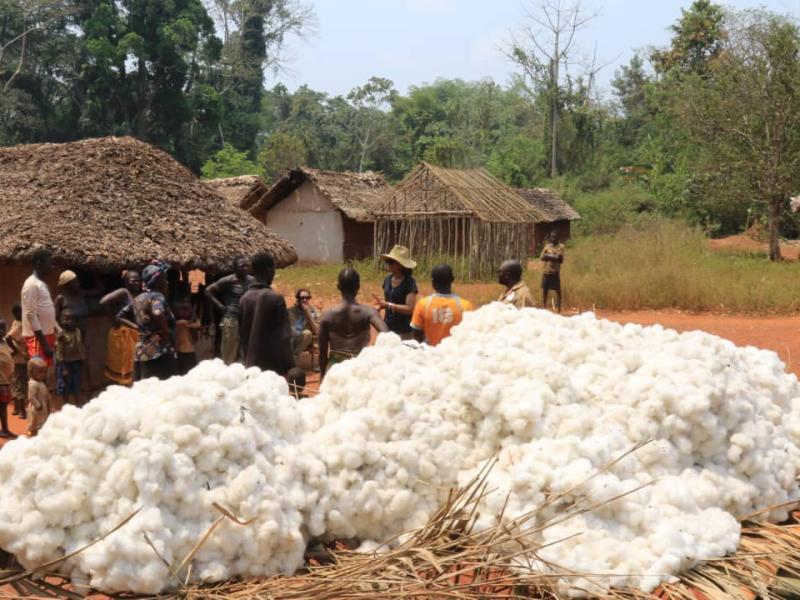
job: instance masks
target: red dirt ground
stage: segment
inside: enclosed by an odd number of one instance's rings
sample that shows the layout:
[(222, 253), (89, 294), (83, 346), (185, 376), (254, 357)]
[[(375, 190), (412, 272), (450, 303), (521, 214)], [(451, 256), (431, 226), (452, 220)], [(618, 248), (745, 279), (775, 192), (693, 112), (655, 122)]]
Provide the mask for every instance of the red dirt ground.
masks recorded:
[[(740, 234), (717, 239), (712, 239), (708, 241), (709, 248), (716, 251), (727, 252), (744, 252), (768, 254), (768, 243), (754, 239), (746, 233)], [(791, 261), (797, 261), (800, 257), (800, 247), (795, 243), (781, 243), (780, 246), (782, 258)]]

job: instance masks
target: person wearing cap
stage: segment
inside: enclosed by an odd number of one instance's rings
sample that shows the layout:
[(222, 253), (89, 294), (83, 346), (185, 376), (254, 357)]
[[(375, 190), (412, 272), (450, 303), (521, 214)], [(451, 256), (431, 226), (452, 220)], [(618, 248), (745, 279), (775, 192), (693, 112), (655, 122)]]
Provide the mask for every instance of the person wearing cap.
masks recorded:
[(177, 368), (175, 344), (175, 319), (166, 299), (168, 291), (167, 264), (155, 262), (144, 268), (141, 277), (143, 291), (117, 314), (119, 319), (135, 322), (140, 334), (135, 351), (134, 381), (150, 378), (167, 379), (176, 374)]
[(52, 367), (56, 338), (56, 319), (53, 301), (48, 287), (45, 280), (52, 271), (52, 254), (47, 248), (38, 248), (32, 254), (33, 272), (24, 282), (21, 292), (22, 324), (22, 334), (25, 339), (29, 357), (33, 358), (38, 357), (44, 361), (47, 367)]
[(82, 290), (78, 276), (73, 270), (66, 270), (60, 273), (58, 281), (58, 288), (59, 294), (55, 299), (54, 303), (57, 323), (61, 323), (61, 314), (64, 309), (68, 309), (72, 314), (77, 328), (81, 333), (84, 339), (86, 339), (86, 328), (89, 315), (89, 308), (84, 291)]
[(395, 245), (388, 254), (382, 254), (381, 258), (385, 263), (388, 274), (383, 283), (384, 299), (374, 297), (378, 308), (384, 311), (384, 320), (389, 330), (397, 334), (403, 339), (409, 340), (413, 338), (413, 331), (411, 325), (411, 319), (416, 303), (418, 292), (418, 287), (412, 275), (417, 263), (412, 259), (408, 248), (400, 245)]

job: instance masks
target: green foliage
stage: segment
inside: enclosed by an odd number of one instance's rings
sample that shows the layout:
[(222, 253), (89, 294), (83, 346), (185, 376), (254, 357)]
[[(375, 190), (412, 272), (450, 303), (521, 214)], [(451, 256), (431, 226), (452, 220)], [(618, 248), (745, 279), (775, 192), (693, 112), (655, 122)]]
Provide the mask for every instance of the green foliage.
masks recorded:
[(249, 160), (247, 152), (239, 152), (231, 144), (225, 144), (222, 149), (215, 153), (202, 167), (201, 171), (203, 179), (212, 179), (232, 177), (253, 174), (258, 174), (259, 170), (257, 165), (253, 161)]
[(563, 179), (551, 182), (551, 186), (559, 192), (581, 215), (582, 219), (573, 223), (572, 227), (575, 236), (579, 238), (589, 236), (610, 235), (628, 226), (639, 226), (658, 218), (654, 216), (655, 200), (641, 185), (616, 182), (605, 190), (587, 192), (581, 189), (579, 181), (568, 182)]
[(288, 133), (275, 133), (268, 138), (258, 157), (258, 161), (267, 180), (272, 181), (279, 178), (285, 170), (305, 165), (307, 161), (307, 150), (302, 140)]

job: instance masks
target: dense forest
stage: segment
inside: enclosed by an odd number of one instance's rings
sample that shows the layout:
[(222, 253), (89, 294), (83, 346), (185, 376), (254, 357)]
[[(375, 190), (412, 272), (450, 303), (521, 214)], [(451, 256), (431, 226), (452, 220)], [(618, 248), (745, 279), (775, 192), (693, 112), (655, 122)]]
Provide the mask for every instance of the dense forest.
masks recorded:
[[(507, 57), (518, 66), (518, 75), (505, 86), (488, 79), (474, 82), (443, 79), (399, 93), (390, 79), (376, 76), (342, 97), (302, 87), (293, 92), (269, 81), (281, 64), (286, 37), (305, 34), (313, 15), (308, 7), (285, 0), (0, 0), (0, 144), (69, 140), (102, 135), (132, 135), (159, 146), (207, 178), (258, 172), (269, 178), (296, 164), (336, 170), (376, 170), (397, 181), (420, 159), (451, 167), (484, 166), (512, 186), (555, 186), (579, 207), (586, 233), (609, 233), (621, 223), (656, 215), (684, 220), (714, 235), (728, 234), (761, 222), (771, 234), (773, 258), (778, 256), (778, 235), (795, 235), (799, 224), (789, 208), (791, 196), (800, 194), (800, 29), (794, 18), (760, 10), (730, 11), (708, 0), (697, 0), (677, 14), (669, 47), (642, 49), (614, 75), (612, 96), (605, 97), (596, 90), (597, 67), (569, 68), (572, 47), (551, 42), (592, 23), (577, 7), (558, 1), (531, 4), (520, 16), (519, 35), (508, 40)], [(547, 11), (560, 10), (564, 31), (547, 30)]]

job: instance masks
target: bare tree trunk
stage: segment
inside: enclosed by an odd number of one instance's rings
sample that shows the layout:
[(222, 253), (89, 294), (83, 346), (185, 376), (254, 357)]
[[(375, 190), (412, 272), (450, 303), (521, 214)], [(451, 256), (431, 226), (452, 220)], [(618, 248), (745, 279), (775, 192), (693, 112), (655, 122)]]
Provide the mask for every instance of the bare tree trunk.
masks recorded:
[(781, 221), (781, 216), (783, 205), (783, 197), (771, 197), (768, 206), (768, 222), (769, 244), (769, 257), (771, 261), (779, 261), (782, 259), (779, 241), (779, 236)]
[(558, 175), (557, 157), (558, 139), (558, 121), (559, 117), (558, 110), (559, 74), (560, 52), (560, 31), (556, 30), (554, 37), (554, 58), (551, 63), (551, 155), (550, 176), (554, 178)]

